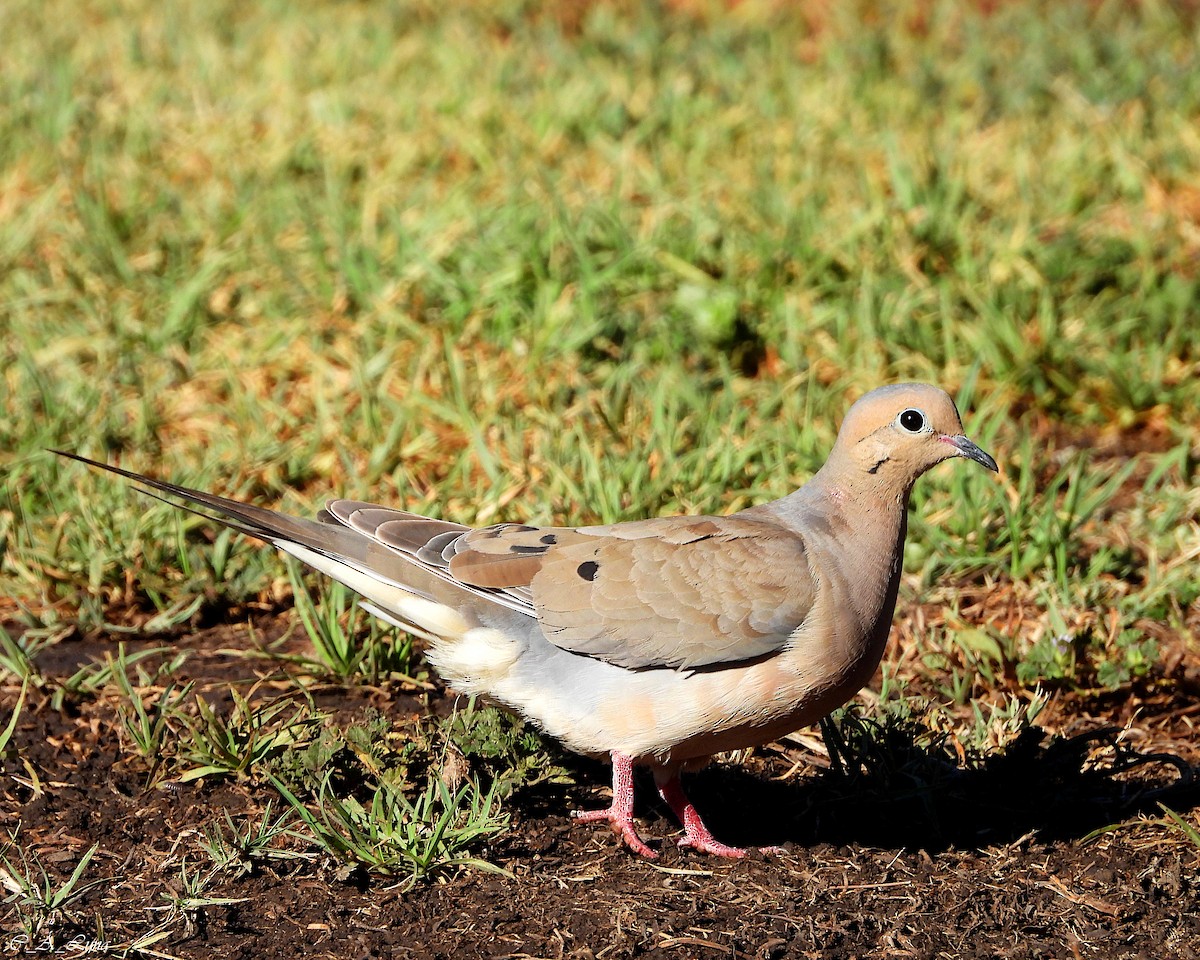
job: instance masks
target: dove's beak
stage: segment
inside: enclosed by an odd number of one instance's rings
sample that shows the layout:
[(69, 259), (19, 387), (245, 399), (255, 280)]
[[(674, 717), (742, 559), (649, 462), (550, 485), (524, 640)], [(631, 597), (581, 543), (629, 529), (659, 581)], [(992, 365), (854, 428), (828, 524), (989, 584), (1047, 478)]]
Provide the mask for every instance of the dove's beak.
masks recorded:
[(961, 456), (972, 460), (994, 472), (999, 472), (996, 461), (965, 435), (943, 435), (938, 438), (953, 447), (957, 456)]

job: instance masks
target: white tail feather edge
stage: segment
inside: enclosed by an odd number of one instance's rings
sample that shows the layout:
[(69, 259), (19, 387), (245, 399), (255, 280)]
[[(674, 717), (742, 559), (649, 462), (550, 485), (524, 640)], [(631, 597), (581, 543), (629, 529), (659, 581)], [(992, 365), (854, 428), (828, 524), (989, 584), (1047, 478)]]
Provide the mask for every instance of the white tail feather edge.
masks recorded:
[(452, 607), (417, 595), (347, 563), (290, 541), (279, 539), (275, 545), (308, 565), (340, 582), (365, 598), (364, 608), (384, 621), (426, 639), (431, 644), (426, 656), (442, 677), (465, 694), (484, 693), (503, 681), (519, 653), (519, 644), (500, 630), (471, 623), (462, 613)]

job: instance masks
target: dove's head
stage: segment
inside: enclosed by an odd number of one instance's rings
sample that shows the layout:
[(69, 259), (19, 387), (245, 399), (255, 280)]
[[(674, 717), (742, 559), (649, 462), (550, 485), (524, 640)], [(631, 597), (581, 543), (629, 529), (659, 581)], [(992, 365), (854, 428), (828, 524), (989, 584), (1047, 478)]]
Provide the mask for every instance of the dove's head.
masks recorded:
[(952, 398), (939, 387), (918, 383), (906, 383), (881, 387), (865, 395), (851, 407), (840, 429), (831, 460), (837, 462), (838, 470), (863, 475), (857, 480), (873, 479), (872, 486), (893, 486), (905, 490), (925, 471), (950, 457), (966, 457), (993, 471), (999, 471), (995, 460), (964, 435), (960, 417)]

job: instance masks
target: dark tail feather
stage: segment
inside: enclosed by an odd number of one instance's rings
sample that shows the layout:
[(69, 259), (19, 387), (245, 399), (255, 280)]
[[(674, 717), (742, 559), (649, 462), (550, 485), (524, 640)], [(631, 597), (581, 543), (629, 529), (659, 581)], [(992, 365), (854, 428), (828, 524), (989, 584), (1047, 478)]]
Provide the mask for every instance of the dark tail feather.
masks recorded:
[(310, 551), (419, 596), (430, 597), (429, 591), (418, 584), (427, 580), (420, 568), (397, 552), (337, 522), (325, 523), (296, 517), (157, 479), (61, 450), (50, 450), (55, 454), (125, 478), (150, 489), (139, 491), (162, 500), (153, 490), (185, 502), (184, 509), (266, 542), (311, 564)]

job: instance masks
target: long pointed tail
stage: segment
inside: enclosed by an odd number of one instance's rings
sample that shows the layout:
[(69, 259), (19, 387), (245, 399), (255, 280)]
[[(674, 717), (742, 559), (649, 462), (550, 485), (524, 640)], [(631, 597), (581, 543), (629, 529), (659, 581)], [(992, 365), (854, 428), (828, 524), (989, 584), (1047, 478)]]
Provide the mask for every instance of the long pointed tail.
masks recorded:
[(141, 492), (163, 500), (159, 493), (184, 501), (182, 508), (272, 545), (338, 581), (366, 598), (388, 620), (429, 639), (459, 638), (472, 626), (459, 611), (433, 598), (434, 579), (400, 553), (359, 532), (340, 524), (335, 518), (322, 511), (323, 522), (296, 517), (149, 477), (65, 451), (51, 450), (56, 454), (139, 483)]

